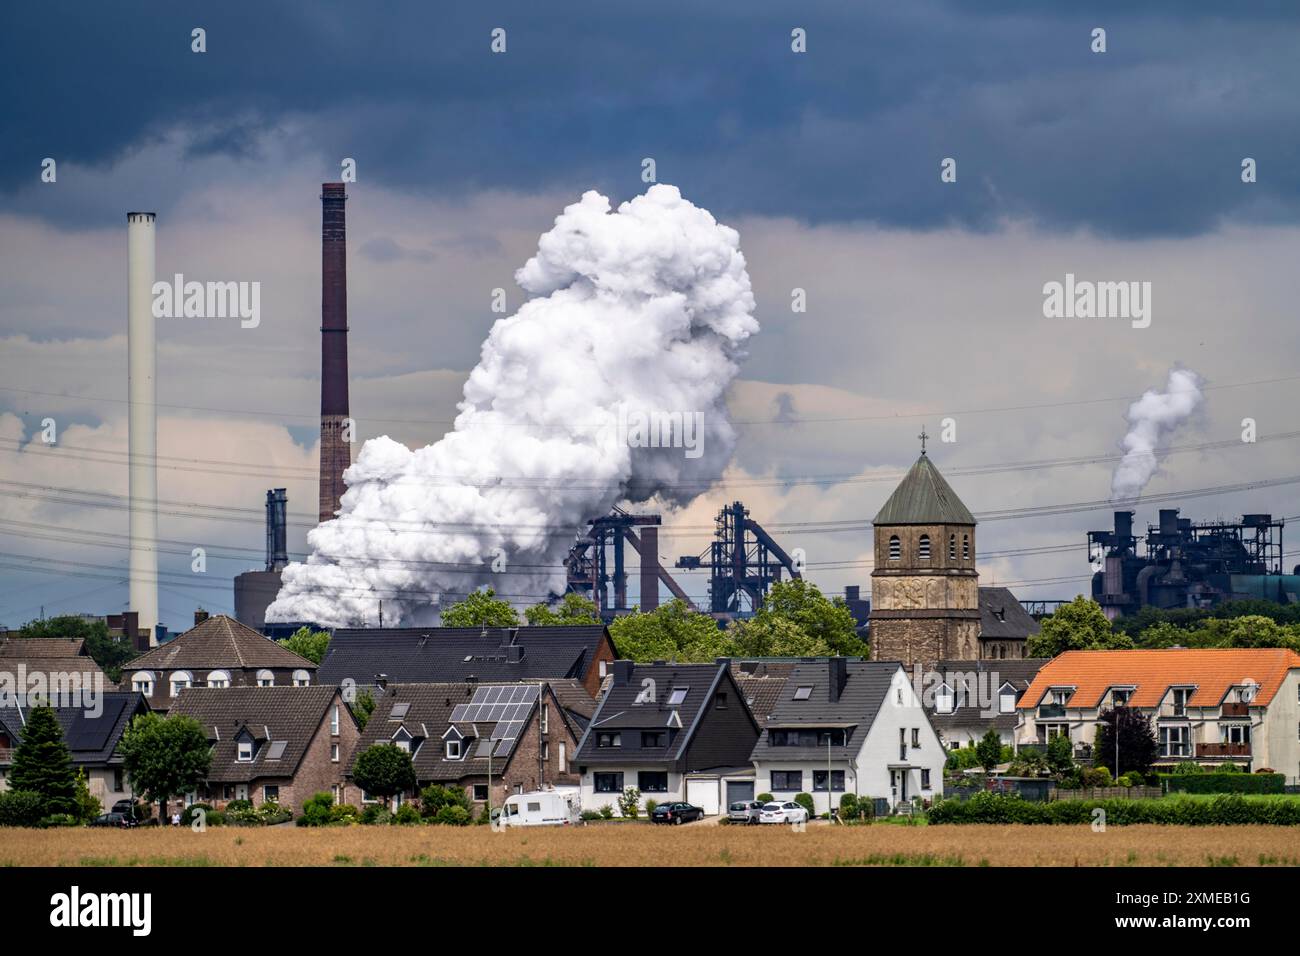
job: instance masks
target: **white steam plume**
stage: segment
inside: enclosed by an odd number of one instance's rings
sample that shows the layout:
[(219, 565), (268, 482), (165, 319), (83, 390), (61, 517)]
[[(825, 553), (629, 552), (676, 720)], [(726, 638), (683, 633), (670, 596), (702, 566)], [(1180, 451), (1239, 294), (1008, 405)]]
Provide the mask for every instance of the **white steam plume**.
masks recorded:
[(1201, 406), (1204, 400), (1201, 377), (1191, 370), (1174, 368), (1170, 371), (1165, 392), (1148, 389), (1125, 413), (1130, 427), (1121, 444), (1125, 454), (1112, 475), (1111, 492), (1115, 501), (1133, 501), (1139, 496), (1158, 466), (1156, 454), (1158, 447)]
[[(382, 598), (385, 624), (431, 624), (436, 618), (435, 602), (489, 584), (516, 606), (534, 603), (564, 587), (563, 557), (586, 522), (625, 500), (684, 504), (722, 475), (735, 443), (724, 400), (745, 340), (758, 330), (750, 284), (737, 233), (682, 197), (676, 187), (660, 184), (612, 212), (608, 200), (592, 190), (564, 210), (515, 279), (532, 297), (513, 315), (495, 322), (466, 384), (453, 430), (436, 443), (413, 451), (385, 436), (368, 441), (347, 473), (340, 515), (308, 533), (309, 558), (284, 569), (281, 593), (266, 613), (269, 621), (308, 620), (331, 626), (375, 624)], [(690, 458), (681, 447), (635, 447), (618, 435), (618, 423), (647, 412), (685, 414), (702, 423), (701, 453)]]

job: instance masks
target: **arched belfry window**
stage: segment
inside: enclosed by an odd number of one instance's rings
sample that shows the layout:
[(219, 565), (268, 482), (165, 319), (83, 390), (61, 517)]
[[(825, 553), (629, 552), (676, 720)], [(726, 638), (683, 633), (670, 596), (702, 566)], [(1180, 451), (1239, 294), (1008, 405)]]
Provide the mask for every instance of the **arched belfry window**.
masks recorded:
[(951, 533), (949, 538), (948, 547), (948, 557), (950, 561), (956, 561), (956, 537), (955, 533)]
[(931, 556), (931, 548), (930, 537), (926, 534), (922, 534), (919, 539), (919, 558), (922, 560), (929, 560)]
[(896, 535), (891, 535), (889, 541), (889, 558), (892, 560), (897, 560), (901, 558), (901, 543), (900, 538)]
[(968, 560), (970, 557), (970, 553), (969, 534), (963, 534), (962, 541), (962, 556), (963, 560)]

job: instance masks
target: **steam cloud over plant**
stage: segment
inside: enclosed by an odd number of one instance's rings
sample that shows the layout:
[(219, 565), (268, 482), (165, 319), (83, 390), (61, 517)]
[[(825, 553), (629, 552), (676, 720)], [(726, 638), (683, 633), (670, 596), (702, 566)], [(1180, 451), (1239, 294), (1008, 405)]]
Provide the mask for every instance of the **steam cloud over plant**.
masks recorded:
[[(737, 233), (682, 197), (676, 187), (660, 184), (613, 211), (608, 200), (592, 190), (564, 210), (515, 279), (532, 297), (513, 315), (495, 322), (466, 384), (453, 429), (435, 444), (414, 451), (385, 436), (367, 441), (349, 470), (339, 516), (308, 533), (308, 561), (285, 567), (280, 595), (268, 610), (268, 621), (308, 620), (331, 626), (373, 624), (382, 598), (385, 624), (428, 624), (436, 620), (436, 602), (489, 584), (518, 606), (564, 589), (562, 561), (577, 531), (618, 502), (657, 498), (667, 505), (683, 505), (720, 476), (735, 444), (723, 401), (746, 339), (758, 330), (751, 287)], [(688, 458), (680, 447), (643, 447), (616, 433), (629, 414), (703, 413), (700, 456)]]
[(1126, 414), (1130, 427), (1121, 444), (1125, 454), (1112, 475), (1111, 495), (1115, 501), (1133, 501), (1139, 496), (1158, 467), (1156, 451), (1204, 402), (1200, 375), (1190, 370), (1174, 368), (1170, 371), (1165, 391), (1148, 390), (1130, 406)]

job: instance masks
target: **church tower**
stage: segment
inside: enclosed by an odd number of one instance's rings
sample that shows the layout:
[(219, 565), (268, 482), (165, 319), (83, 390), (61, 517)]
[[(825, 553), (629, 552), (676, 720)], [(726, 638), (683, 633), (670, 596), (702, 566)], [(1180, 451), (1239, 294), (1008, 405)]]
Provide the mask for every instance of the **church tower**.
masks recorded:
[(870, 640), (872, 660), (901, 660), (908, 667), (942, 660), (979, 659), (980, 607), (976, 564), (975, 519), (927, 456), (923, 430), (921, 455), (874, 519), (875, 560), (872, 575), (872, 608), (870, 614)]

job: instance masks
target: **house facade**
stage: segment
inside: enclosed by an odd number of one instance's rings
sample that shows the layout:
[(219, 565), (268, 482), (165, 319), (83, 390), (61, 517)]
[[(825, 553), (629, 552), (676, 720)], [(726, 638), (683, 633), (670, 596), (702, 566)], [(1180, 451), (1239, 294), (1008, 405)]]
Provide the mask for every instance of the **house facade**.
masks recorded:
[(885, 799), (892, 808), (915, 799), (931, 800), (942, 791), (945, 751), (906, 670), (897, 662), (853, 661), (839, 657), (801, 662), (792, 670), (751, 754), (758, 793), (770, 793), (777, 801), (791, 800), (800, 793), (811, 794), (818, 815), (839, 806), (844, 793), (851, 792), (862, 798)]
[(300, 687), (316, 684), (317, 665), (228, 616), (220, 615), (204, 618), (192, 628), (124, 665), (121, 686), (143, 694), (155, 711), (167, 712), (185, 688), (232, 689), (242, 687)]
[(345, 775), (360, 736), (359, 728), (338, 687), (320, 685), (300, 686), (277, 685), (182, 689), (168, 715), (183, 715), (199, 721), (213, 749), (208, 779), (186, 802), (203, 801), (220, 808), (233, 799), (248, 799), (257, 807), (270, 801), (300, 814), (305, 801), (318, 792), (330, 792), (338, 803), (343, 800)]
[(707, 813), (720, 813), (730, 795), (755, 786), (749, 756), (760, 729), (731, 670), (730, 661), (723, 658), (714, 664), (638, 663), (620, 660), (612, 664), (612, 676), (578, 748), (576, 759), (581, 780), (582, 808), (598, 810), (609, 805), (617, 814), (619, 797), (630, 787), (639, 791), (642, 808), (647, 800), (663, 803), (683, 800), (703, 807)]
[[(576, 786), (579, 780), (572, 763), (584, 723), (596, 706), (578, 681), (489, 682), (463, 681), (454, 683), (388, 684), (380, 689), (374, 709), (358, 744), (352, 761), (374, 744), (393, 744), (410, 753), (418, 788), (396, 795), (390, 803), (393, 810), (431, 784), (465, 788), (478, 814), (490, 798), (492, 807), (500, 807), (508, 795), (555, 787)], [(374, 801), (349, 774), (343, 801), (360, 806)]]
[(975, 746), (989, 730), (996, 730), (1003, 745), (1014, 746), (1018, 727), (1022, 718), (1018, 705), (1021, 696), (1038, 672), (1050, 660), (1043, 658), (1017, 658), (1004, 660), (942, 661), (937, 663), (923, 692), (923, 703), (943, 743), (949, 750)]
[[(1172, 648), (1141, 650), (1066, 651), (1043, 666), (1020, 699), (1018, 709), (1023, 719), (1017, 730), (1017, 745), (1044, 745), (1055, 736), (1068, 735), (1078, 751), (1093, 746), (1098, 728), (1116, 707), (1129, 707), (1151, 718), (1157, 741), (1156, 768), (1167, 768), (1191, 760), (1210, 767), (1232, 762), (1248, 772), (1266, 768), (1285, 775), (1288, 783), (1300, 783), (1300, 654), (1281, 648)], [(1097, 762), (1106, 764), (1106, 754), (1095, 754)]]

